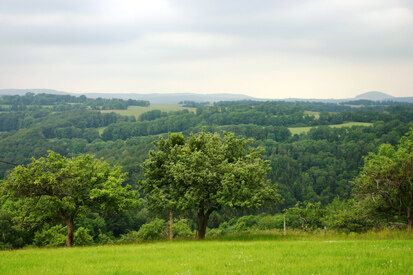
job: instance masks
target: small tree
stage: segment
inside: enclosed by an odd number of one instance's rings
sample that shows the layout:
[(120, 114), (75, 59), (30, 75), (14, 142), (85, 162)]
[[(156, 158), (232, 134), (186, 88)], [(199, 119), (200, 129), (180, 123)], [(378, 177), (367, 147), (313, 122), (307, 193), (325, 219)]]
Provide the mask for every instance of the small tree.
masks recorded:
[[(136, 202), (134, 192), (130, 190), (130, 186), (122, 187), (125, 176), (120, 167), (111, 168), (107, 163), (94, 158), (90, 155), (83, 155), (75, 158), (69, 159), (50, 151), (47, 158), (34, 159), (28, 166), (18, 166), (10, 173), (6, 181), (2, 184), (1, 189), (3, 196), (12, 199), (19, 199), (31, 205), (31, 215), (52, 218), (65, 222), (67, 226), (67, 245), (72, 247), (74, 235), (74, 219), (90, 207), (112, 213), (126, 209)], [(32, 217), (29, 221), (36, 221)]]
[(413, 205), (413, 127), (411, 127), (409, 133), (401, 139), (397, 149), (389, 144), (384, 144), (380, 146), (377, 154), (371, 153), (365, 158), (365, 163), (362, 172), (355, 181), (356, 193), (360, 198), (374, 206), (376, 210), (380, 209), (387, 212), (392, 211), (400, 216), (404, 216), (407, 220), (409, 229), (413, 229), (413, 215), (412, 211)]
[[(262, 206), (266, 201), (277, 202), (279, 198), (273, 186), (265, 179), (270, 165), (261, 158), (263, 151), (259, 148), (246, 148), (253, 140), (236, 139), (233, 133), (224, 133), (223, 139), (219, 134), (203, 132), (191, 135), (183, 146), (175, 146), (171, 149), (168, 163), (156, 160), (160, 152), (151, 152), (148, 160), (144, 163), (146, 179), (142, 182), (142, 186), (151, 204), (161, 207), (165, 206), (183, 210), (195, 210), (198, 217), (198, 238), (204, 239), (208, 220), (211, 213), (224, 207), (245, 208)], [(159, 173), (166, 173), (173, 181), (173, 188), (166, 188), (164, 181), (159, 179)]]

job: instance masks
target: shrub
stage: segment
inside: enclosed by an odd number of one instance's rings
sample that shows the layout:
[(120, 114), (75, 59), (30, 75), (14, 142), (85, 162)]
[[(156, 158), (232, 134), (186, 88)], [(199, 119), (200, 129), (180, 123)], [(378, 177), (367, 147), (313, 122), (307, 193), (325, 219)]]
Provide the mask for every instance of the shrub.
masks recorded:
[(156, 219), (151, 222), (143, 225), (141, 227), (137, 233), (137, 237), (140, 241), (149, 240), (159, 240), (165, 237), (165, 233), (166, 223), (164, 220), (160, 219)]
[(101, 232), (100, 232), (97, 237), (96, 239), (96, 243), (101, 244), (111, 244), (114, 242), (114, 238), (113, 235), (108, 235)]
[(373, 225), (373, 220), (370, 219), (364, 214), (362, 209), (358, 206), (355, 200), (351, 200), (343, 201), (336, 198), (333, 202), (326, 207), (326, 212), (325, 216), (323, 220), (325, 225), (329, 228), (334, 229), (338, 231), (346, 233), (353, 232), (363, 232), (372, 227)]
[(118, 242), (123, 243), (132, 243), (140, 241), (139, 237), (138, 236), (138, 232), (136, 231), (129, 231), (129, 232), (125, 234), (121, 234), (120, 238)]
[(91, 235), (89, 234), (90, 230), (82, 227), (79, 227), (74, 234), (74, 245), (78, 246), (82, 246), (89, 245), (93, 244), (93, 239)]
[(263, 217), (257, 222), (257, 229), (263, 230), (278, 229), (283, 229), (284, 225), (284, 216), (282, 215), (278, 215), (270, 216), (272, 215), (268, 215)]
[(193, 233), (189, 227), (187, 219), (175, 219), (173, 225), (173, 237), (176, 238), (187, 238), (193, 236)]
[(52, 227), (49, 226), (51, 225), (46, 225), (41, 231), (37, 231), (34, 236), (33, 243), (34, 245), (39, 246), (46, 246), (53, 247), (64, 246), (66, 242), (67, 227), (60, 224)]

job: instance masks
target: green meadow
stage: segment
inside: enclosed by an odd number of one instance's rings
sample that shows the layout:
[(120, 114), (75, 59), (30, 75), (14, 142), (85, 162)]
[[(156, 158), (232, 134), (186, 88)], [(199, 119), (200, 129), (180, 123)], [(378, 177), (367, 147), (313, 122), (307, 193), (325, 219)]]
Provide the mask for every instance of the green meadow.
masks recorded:
[(100, 112), (104, 113), (108, 113), (113, 112), (117, 113), (121, 115), (131, 116), (135, 116), (137, 120), (142, 113), (154, 110), (160, 110), (164, 112), (177, 111), (187, 109), (192, 112), (195, 112), (196, 108), (182, 107), (181, 105), (177, 104), (149, 104), (151, 105), (147, 107), (139, 106), (129, 106), (127, 110), (103, 110)]
[[(331, 125), (329, 125), (329, 127), (338, 128), (344, 127), (361, 126), (371, 126), (372, 124), (373, 123), (357, 122), (344, 122), (346, 123)], [(316, 126), (312, 127), (290, 127), (288, 128), (292, 134), (292, 135), (296, 134), (307, 133), (311, 128), (318, 127)]]
[(413, 274), (413, 241), (411, 237), (378, 238), (374, 236), (364, 239), (346, 237), (342, 238), (318, 236), (314, 238), (310, 237), (284, 236), (272, 237), (267, 235), (257, 236), (246, 235), (246, 239), (239, 236), (227, 239), (199, 241), (181, 241), (120, 245), (112, 245), (88, 247), (28, 249), (0, 252), (0, 274)]

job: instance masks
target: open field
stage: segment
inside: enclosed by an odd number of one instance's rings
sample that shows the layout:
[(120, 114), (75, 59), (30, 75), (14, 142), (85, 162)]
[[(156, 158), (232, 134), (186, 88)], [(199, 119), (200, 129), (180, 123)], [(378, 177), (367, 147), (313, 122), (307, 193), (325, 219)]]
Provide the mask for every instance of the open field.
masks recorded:
[[(371, 126), (372, 124), (373, 123), (357, 122), (345, 122), (345, 123), (333, 125), (329, 125), (329, 127), (338, 128), (344, 127), (361, 126)], [(292, 134), (292, 135), (297, 134), (305, 133), (309, 131), (311, 128), (318, 127), (316, 126), (312, 126), (314, 127), (290, 127), (288, 128)]]
[(177, 104), (151, 104), (151, 105), (147, 107), (137, 106), (129, 106), (127, 110), (104, 110), (100, 111), (103, 113), (107, 113), (114, 112), (122, 115), (131, 116), (135, 116), (138, 120), (138, 118), (142, 113), (153, 110), (160, 110), (164, 112), (175, 111), (177, 111), (187, 109), (190, 111), (195, 112), (197, 108), (182, 107), (181, 105)]
[(0, 274), (133, 274), (274, 274), (413, 274), (413, 240), (409, 239), (357, 240), (331, 240), (327, 238), (323, 240), (311, 240), (253, 239), (244, 241), (240, 240), (180, 241), (124, 245), (114, 245), (78, 248), (38, 249), (28, 249), (0, 252)]
[(310, 111), (304, 111), (305, 116), (306, 115), (313, 116), (316, 118), (314, 119), (319, 119), (320, 116), (320, 112)]

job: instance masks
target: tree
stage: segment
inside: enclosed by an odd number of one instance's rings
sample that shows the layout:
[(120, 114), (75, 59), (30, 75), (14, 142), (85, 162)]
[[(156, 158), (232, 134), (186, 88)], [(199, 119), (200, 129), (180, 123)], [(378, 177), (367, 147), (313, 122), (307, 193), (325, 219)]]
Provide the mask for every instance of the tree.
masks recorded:
[(65, 222), (67, 226), (67, 245), (72, 247), (74, 235), (74, 219), (90, 208), (99, 209), (109, 213), (114, 213), (128, 208), (136, 202), (134, 192), (130, 190), (130, 186), (122, 187), (125, 176), (120, 167), (111, 168), (107, 163), (90, 155), (83, 155), (70, 159), (50, 151), (47, 158), (33, 159), (31, 163), (26, 166), (17, 166), (9, 175), (7, 179), (0, 187), (4, 198), (19, 199), (30, 206), (30, 213), (32, 217), (25, 220), (33, 222), (43, 222), (35, 218), (40, 216), (58, 220)]
[(412, 211), (413, 205), (413, 125), (408, 134), (401, 139), (397, 149), (389, 144), (384, 144), (379, 147), (377, 154), (371, 153), (365, 158), (365, 163), (362, 172), (355, 181), (356, 192), (364, 201), (372, 204), (377, 211), (384, 211), (389, 212), (394, 211), (397, 215), (406, 217), (409, 229), (413, 229), (413, 215)]
[[(266, 202), (276, 202), (280, 199), (276, 193), (275, 186), (271, 186), (270, 182), (265, 179), (269, 168), (269, 163), (261, 158), (263, 152), (262, 148), (247, 148), (252, 140), (236, 139), (233, 133), (225, 133), (223, 138), (217, 133), (208, 133), (203, 131), (189, 137), (183, 146), (174, 146), (170, 152), (170, 157), (167, 163), (158, 160), (163, 153), (158, 147), (158, 152), (151, 152), (148, 159), (144, 164), (146, 179), (142, 182), (142, 186), (150, 202), (158, 207), (168, 206), (180, 210), (194, 210), (198, 218), (198, 237), (202, 240), (205, 236), (207, 223), (211, 213), (224, 207), (241, 208), (257, 207), (261, 206)], [(172, 180), (172, 188), (167, 188), (167, 183), (159, 178), (161, 173), (166, 173)]]
[(175, 185), (174, 177), (169, 168), (176, 162), (176, 155), (172, 154), (172, 150), (185, 144), (185, 138), (182, 134), (174, 134), (170, 134), (166, 140), (161, 137), (159, 140), (153, 143), (157, 150), (149, 152), (149, 158), (145, 163), (145, 175), (147, 179), (144, 184), (147, 197), (151, 202), (151, 206), (152, 210), (159, 211), (165, 209), (170, 210), (170, 239), (172, 239), (172, 210), (176, 208), (176, 202), (172, 196), (171, 198), (171, 190)]

